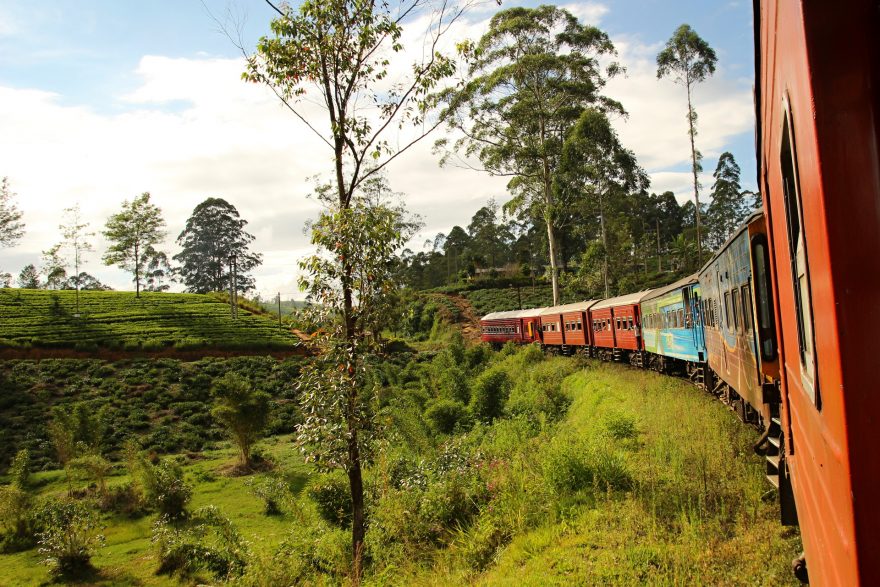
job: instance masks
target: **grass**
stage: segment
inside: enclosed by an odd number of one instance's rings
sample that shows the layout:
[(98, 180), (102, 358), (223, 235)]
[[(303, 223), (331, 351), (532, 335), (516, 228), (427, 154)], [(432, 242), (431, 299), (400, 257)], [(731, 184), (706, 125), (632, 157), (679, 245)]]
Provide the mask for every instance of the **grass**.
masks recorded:
[(77, 313), (74, 291), (0, 289), (0, 348), (55, 348), (94, 351), (101, 349), (136, 351), (189, 350), (207, 348), (235, 350), (291, 350), (297, 345), (297, 338), (286, 330), (280, 328), (270, 315), (239, 309), (237, 321), (232, 319), (229, 307), (220, 297), (211, 295), (143, 292), (138, 299), (132, 292), (100, 291), (80, 292), (80, 305)]
[[(257, 556), (272, 553), (296, 522), (291, 515), (271, 516), (264, 515), (262, 502), (250, 494), (244, 483), (251, 477), (224, 477), (220, 471), (234, 459), (235, 451), (227, 446), (218, 450), (204, 452), (198, 460), (189, 460), (184, 466), (186, 477), (194, 486), (191, 510), (207, 505), (215, 505), (232, 521)], [(102, 519), (106, 543), (91, 560), (99, 572), (90, 585), (181, 585), (176, 579), (154, 574), (158, 564), (151, 540), (152, 525), (157, 516), (153, 514), (136, 520), (117, 515), (105, 515)], [(41, 557), (36, 549), (11, 555), (0, 555), (0, 585), (7, 587), (54, 585), (45, 566), (40, 564)], [(287, 436), (279, 436), (263, 441), (262, 447), (291, 482), (291, 490), (300, 493), (310, 474), (310, 468), (303, 464)], [(67, 491), (62, 471), (50, 471), (34, 474), (31, 481), (39, 487), (37, 495), (45, 497), (63, 494)], [(129, 480), (126, 475), (120, 474), (110, 479), (110, 485), (121, 484)]]
[[(706, 394), (681, 381), (615, 365), (593, 364), (565, 380), (565, 389), (574, 402), (560, 424), (522, 443), (499, 462), (495, 482), (509, 497), (494, 504), (499, 511), (484, 510), (480, 518), (427, 564), (408, 566), (404, 583), (423, 585), (474, 584), (483, 585), (643, 585), (796, 584), (788, 564), (802, 550), (797, 530), (780, 526), (775, 493), (764, 479), (762, 461), (750, 451), (758, 433), (737, 421), (732, 413)], [(592, 482), (575, 491), (553, 492), (533, 480), (545, 472), (549, 445), (569, 442), (583, 452), (603, 455), (593, 466), (621, 467), (630, 481)], [(488, 519), (519, 520), (517, 529), (494, 549), (484, 572), (467, 563)]]

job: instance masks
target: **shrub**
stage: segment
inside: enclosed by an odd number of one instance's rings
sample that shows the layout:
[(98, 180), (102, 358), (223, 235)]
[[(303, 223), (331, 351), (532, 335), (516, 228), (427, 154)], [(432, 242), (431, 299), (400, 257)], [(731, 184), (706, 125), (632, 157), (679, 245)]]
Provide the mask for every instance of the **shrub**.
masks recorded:
[(157, 574), (179, 574), (185, 577), (200, 569), (209, 570), (217, 579), (225, 579), (242, 574), (247, 564), (248, 554), (246, 547), (233, 524), (214, 506), (206, 506), (195, 511), (188, 521), (184, 524), (177, 525), (167, 517), (160, 518), (154, 525), (152, 541), (157, 547), (160, 564)]
[(9, 472), (10, 482), (11, 486), (24, 491), (28, 486), (31, 462), (30, 451), (26, 448), (18, 451), (12, 461)]
[(629, 488), (632, 480), (623, 458), (606, 445), (597, 441), (592, 442), (568, 437), (558, 437), (545, 449), (542, 461), (542, 468), (545, 481), (555, 494), (563, 495), (594, 488), (617, 490)]
[(322, 518), (328, 522), (342, 528), (350, 527), (352, 519), (352, 505), (349, 481), (343, 472), (335, 472), (318, 475), (310, 485), (307, 491), (308, 495), (315, 503)]
[(163, 460), (154, 466), (141, 456), (138, 466), (140, 480), (143, 486), (146, 500), (151, 506), (156, 508), (161, 514), (171, 519), (180, 518), (186, 516), (186, 507), (191, 497), (192, 487), (183, 479), (183, 472), (180, 465), (168, 459)]
[(635, 439), (638, 435), (638, 430), (635, 417), (631, 414), (616, 411), (606, 414), (603, 420), (603, 425), (605, 429), (612, 438), (619, 440)]
[(475, 418), (481, 421), (487, 422), (499, 417), (510, 392), (511, 382), (507, 373), (497, 368), (492, 368), (481, 374), (475, 381), (473, 386), (470, 407)]
[(103, 545), (104, 537), (98, 533), (97, 517), (82, 503), (69, 500), (48, 502), (39, 513), (42, 530), (39, 535), (39, 552), (46, 557), (42, 562), (50, 567), (52, 573), (64, 577), (73, 577), (80, 576), (91, 568), (91, 557), (96, 547)]
[(246, 483), (253, 495), (263, 501), (264, 505), (264, 513), (267, 515), (279, 515), (283, 513), (283, 506), (289, 502), (291, 498), (291, 494), (288, 484), (282, 477), (274, 475), (269, 475), (253, 479), (249, 479)]
[(215, 405), (211, 412), (212, 416), (225, 427), (239, 450), (240, 466), (245, 469), (251, 468), (251, 448), (260, 437), (269, 420), (271, 397), (267, 393), (257, 390), (251, 382), (234, 372), (229, 372), (216, 382), (213, 389)]
[(431, 403), (426, 410), (424, 415), (431, 427), (436, 433), (447, 434), (451, 434), (460, 423), (465, 423), (468, 418), (468, 412), (466, 407), (462, 402), (443, 398), (440, 398)]
[(470, 401), (471, 393), (464, 370), (458, 367), (453, 366), (447, 368), (441, 372), (438, 378), (440, 396), (446, 399), (460, 402), (466, 404)]
[(35, 544), (35, 522), (32, 509), (32, 500), (30, 495), (24, 490), (14, 485), (0, 487), (0, 553), (6, 554), (31, 549)]

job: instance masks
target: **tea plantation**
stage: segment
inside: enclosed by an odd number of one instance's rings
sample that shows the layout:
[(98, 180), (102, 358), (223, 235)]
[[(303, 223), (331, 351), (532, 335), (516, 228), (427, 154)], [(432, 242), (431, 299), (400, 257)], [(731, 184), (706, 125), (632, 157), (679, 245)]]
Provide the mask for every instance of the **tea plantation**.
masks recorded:
[(269, 316), (240, 308), (236, 320), (232, 319), (229, 306), (221, 299), (212, 295), (144, 292), (138, 299), (132, 292), (98, 291), (81, 292), (78, 313), (74, 291), (2, 289), (0, 293), (0, 348), (28, 349), (33, 348), (60, 348), (91, 352), (101, 349), (133, 351), (191, 350), (205, 348), (235, 350), (290, 350), (296, 347), (298, 339)]

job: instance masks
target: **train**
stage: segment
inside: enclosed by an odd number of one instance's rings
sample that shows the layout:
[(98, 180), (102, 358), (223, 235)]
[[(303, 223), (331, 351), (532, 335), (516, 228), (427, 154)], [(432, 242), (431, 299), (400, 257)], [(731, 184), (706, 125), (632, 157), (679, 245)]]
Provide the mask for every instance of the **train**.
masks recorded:
[(765, 457), (767, 478), (778, 489), (781, 523), (800, 526), (805, 553), (792, 563), (796, 577), (814, 585), (880, 585), (880, 506), (873, 501), (880, 490), (880, 457), (876, 452), (880, 430), (880, 385), (876, 380), (875, 350), (880, 329), (880, 14), (876, 0), (852, 0), (844, 5), (803, 0), (754, 0), (757, 183), (762, 194), (762, 208), (751, 215), (696, 273), (657, 289), (551, 307), (491, 313), (481, 319), (482, 340), (492, 343), (540, 344), (561, 354), (574, 352), (686, 377), (719, 397), (762, 433), (754, 449)]

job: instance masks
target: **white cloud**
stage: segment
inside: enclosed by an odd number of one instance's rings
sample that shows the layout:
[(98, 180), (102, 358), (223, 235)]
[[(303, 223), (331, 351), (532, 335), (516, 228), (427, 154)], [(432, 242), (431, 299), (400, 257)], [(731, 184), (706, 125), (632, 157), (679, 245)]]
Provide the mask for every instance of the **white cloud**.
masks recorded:
[[(686, 119), (687, 107), (685, 89), (668, 79), (657, 80), (655, 58), (660, 46), (645, 44), (634, 38), (624, 37), (614, 40), (622, 63), (627, 69), (627, 74), (609, 81), (607, 93), (622, 103), (629, 114), (628, 118), (615, 121), (615, 125), (625, 145), (636, 153), (639, 161), (652, 177), (652, 191), (658, 192), (673, 189), (681, 202), (689, 198), (693, 188), (687, 181), (671, 182), (672, 177), (690, 177), (689, 172), (679, 173), (669, 172), (670, 168), (690, 169), (690, 147)], [(723, 67), (719, 67), (714, 76), (694, 89), (694, 105), (698, 115), (698, 131), (696, 145), (706, 160), (717, 157), (725, 150), (735, 136), (753, 132), (754, 120), (750, 83), (746, 80), (730, 78)], [(710, 185), (701, 179), (704, 187)]]
[[(302, 223), (316, 214), (317, 204), (305, 197), (314, 187), (308, 178), (332, 168), (329, 148), (283, 108), (269, 89), (240, 81), (241, 59), (144, 57), (134, 72), (141, 82), (133, 91), (116, 97), (119, 108), (112, 112), (97, 112), (86, 107), (63, 105), (62, 96), (37, 89), (0, 88), (0, 175), (8, 175), (25, 215), (28, 233), (15, 249), (0, 250), (0, 268), (15, 273), (27, 262), (38, 262), (39, 252), (60, 240), (57, 228), (63, 208), (79, 201), (84, 215), (97, 230), (124, 200), (149, 190), (168, 220), (169, 249), (192, 209), (207, 196), (224, 197), (236, 206), (257, 238), (252, 248), (264, 254), (265, 263), (256, 273), (258, 288), (266, 295), (294, 292), (296, 260), (309, 250)], [(610, 82), (607, 93), (622, 102), (631, 116), (615, 123), (625, 144), (634, 150), (653, 178), (653, 191), (673, 190), (683, 202), (690, 194), (689, 150), (686, 131), (684, 90), (669, 81), (656, 81), (653, 58), (658, 48), (623, 36), (614, 40), (629, 74)], [(423, 240), (456, 224), (466, 225), (474, 212), (492, 197), (504, 201), (506, 180), (463, 169), (438, 167), (430, 136), (388, 167), (391, 188), (406, 194), (409, 209), (423, 217), (426, 227), (411, 245), (419, 249)], [(720, 153), (732, 136), (751, 130), (752, 118), (747, 82), (729, 79), (723, 69), (696, 90), (696, 106), (700, 116), (698, 145), (707, 159)], [(459, 22), (443, 46), (448, 50), (456, 40), (479, 37), (487, 28), (488, 15)], [(100, 265), (99, 253), (91, 257), (87, 270), (118, 289), (132, 287), (126, 273)], [(609, 10), (604, 4), (589, 2), (565, 6), (587, 22), (598, 23)], [(404, 46), (421, 47), (417, 40), (427, 23), (405, 28)], [(419, 52), (415, 51), (390, 73), (389, 81), (402, 78)], [(107, 246), (98, 236), (94, 247), (100, 252)], [(304, 104), (307, 113), (316, 113), (317, 106)]]

